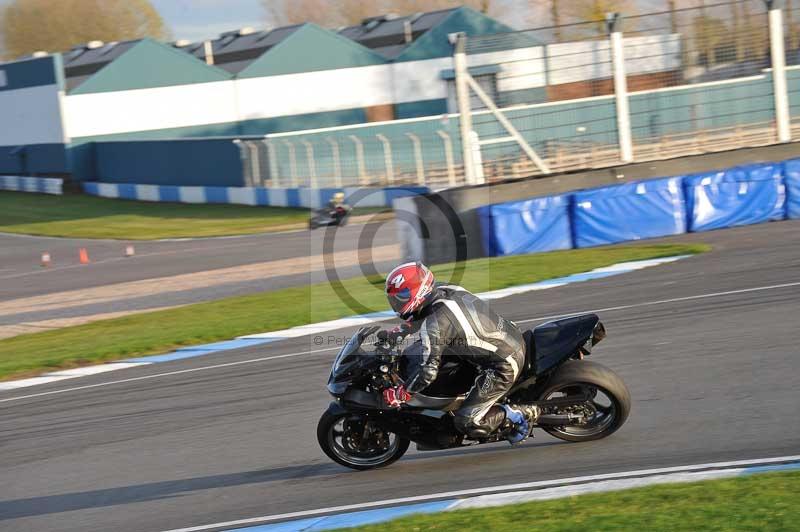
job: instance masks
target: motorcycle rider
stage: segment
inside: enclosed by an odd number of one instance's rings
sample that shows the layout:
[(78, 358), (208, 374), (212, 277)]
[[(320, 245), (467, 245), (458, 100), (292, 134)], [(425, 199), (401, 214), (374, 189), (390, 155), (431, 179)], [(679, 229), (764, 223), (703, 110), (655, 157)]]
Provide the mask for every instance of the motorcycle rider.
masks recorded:
[(522, 442), (530, 435), (532, 426), (539, 414), (538, 406), (495, 404), (514, 384), (524, 363), (525, 349), (522, 333), (514, 323), (496, 314), (487, 303), (459, 286), (435, 284), (433, 273), (420, 262), (410, 262), (397, 267), (387, 276), (385, 290), (392, 309), (409, 324), (404, 329), (392, 331), (397, 338), (419, 331), (422, 350), (421, 361), (411, 362), (406, 383), (383, 391), (384, 402), (395, 408), (408, 401), (414, 393), (421, 392), (436, 379), (443, 356), (453, 356), (462, 363), (471, 363), (478, 369), (479, 373), (464, 402), (455, 413), (454, 423), (456, 428), (470, 438), (486, 438), (505, 423), (504, 433), (512, 444)]

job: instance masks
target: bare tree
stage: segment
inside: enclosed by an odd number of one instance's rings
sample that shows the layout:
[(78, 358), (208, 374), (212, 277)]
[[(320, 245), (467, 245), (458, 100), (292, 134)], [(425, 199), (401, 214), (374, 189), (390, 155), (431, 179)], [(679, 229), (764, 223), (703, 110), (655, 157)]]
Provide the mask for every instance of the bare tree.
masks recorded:
[(551, 13), (552, 23), (554, 27), (554, 37), (556, 42), (561, 42), (562, 38), (563, 38), (561, 28), (562, 20), (559, 11), (558, 5), (558, 0), (550, 0), (550, 9)]
[[(602, 37), (606, 35), (605, 18), (607, 13), (619, 12), (629, 17), (637, 14), (634, 0), (572, 0), (564, 5), (563, 16), (579, 23), (586, 23), (572, 28), (570, 38)], [(635, 30), (630, 21), (624, 26), (627, 31)]]
[(358, 24), (364, 19), (389, 13), (405, 15), (466, 5), (494, 17), (502, 17), (504, 10), (500, 2), (489, 0), (314, 0), (261, 0), (268, 24), (275, 26), (312, 22), (324, 27), (335, 28), (340, 26)]
[(726, 40), (730, 40), (730, 30), (723, 20), (711, 16), (704, 13), (695, 17), (692, 22), (692, 31), (695, 42), (696, 49), (701, 53), (700, 63), (710, 67), (718, 62), (717, 56), (721, 47)]
[(93, 40), (110, 41), (128, 40), (148, 36), (158, 39), (167, 39), (170, 33), (164, 22), (149, 0), (14, 0), (0, 12), (0, 29), (1, 27), (6, 58), (16, 58), (40, 50), (51, 52), (69, 50), (72, 46)]

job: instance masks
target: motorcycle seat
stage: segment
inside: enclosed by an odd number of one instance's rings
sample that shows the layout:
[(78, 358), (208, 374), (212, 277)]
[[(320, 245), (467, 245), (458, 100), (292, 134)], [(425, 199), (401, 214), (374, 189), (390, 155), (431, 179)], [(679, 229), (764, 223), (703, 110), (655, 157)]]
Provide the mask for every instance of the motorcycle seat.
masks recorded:
[(572, 354), (592, 336), (595, 327), (600, 320), (596, 314), (586, 314), (559, 319), (545, 323), (522, 334), (526, 344), (527, 353), (525, 367), (526, 374), (544, 372), (566, 356)]

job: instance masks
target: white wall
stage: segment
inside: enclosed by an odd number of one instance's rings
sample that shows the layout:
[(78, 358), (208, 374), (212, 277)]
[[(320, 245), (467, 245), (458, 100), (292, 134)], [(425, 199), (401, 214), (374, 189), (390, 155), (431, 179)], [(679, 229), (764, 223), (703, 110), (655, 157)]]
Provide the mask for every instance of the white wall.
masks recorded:
[(247, 120), (358, 108), (392, 103), (391, 69), (390, 65), (372, 65), (372, 66), (253, 78), (241, 79), (234, 81), (238, 95), (240, 119)]
[[(209, 125), (401, 103), (447, 98), (447, 82), (441, 78), (442, 71), (454, 68), (452, 57), (445, 57), (420, 61), (313, 72), (159, 88), (65, 96), (64, 109), (67, 135), (72, 138), (163, 129)], [(587, 41), (549, 45), (546, 51), (542, 46), (470, 55), (468, 59), (469, 66), (498, 65), (497, 82), (499, 91), (517, 90), (570, 82), (611, 77), (608, 41)], [(676, 69), (680, 67), (680, 42), (678, 35), (625, 38), (625, 49), (628, 74)], [(21, 102), (13, 107), (29, 112), (37, 112), (38, 106)], [(17, 131), (3, 129), (9, 138), (18, 139)]]
[(208, 125), (235, 122), (237, 118), (235, 89), (232, 81), (225, 81), (146, 89), (71, 95), (66, 95), (64, 107), (67, 134), (72, 138), (161, 129)]

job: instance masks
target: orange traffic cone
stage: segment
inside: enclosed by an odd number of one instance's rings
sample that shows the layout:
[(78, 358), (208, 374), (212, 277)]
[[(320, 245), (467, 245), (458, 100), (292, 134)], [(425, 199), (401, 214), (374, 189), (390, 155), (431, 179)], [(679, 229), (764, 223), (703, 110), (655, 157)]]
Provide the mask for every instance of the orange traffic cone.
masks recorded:
[(49, 253), (45, 252), (41, 254), (41, 266), (44, 267), (49, 267), (51, 264), (51, 257)]
[(90, 262), (86, 248), (80, 248), (79, 251), (79, 260), (81, 264), (87, 264)]

